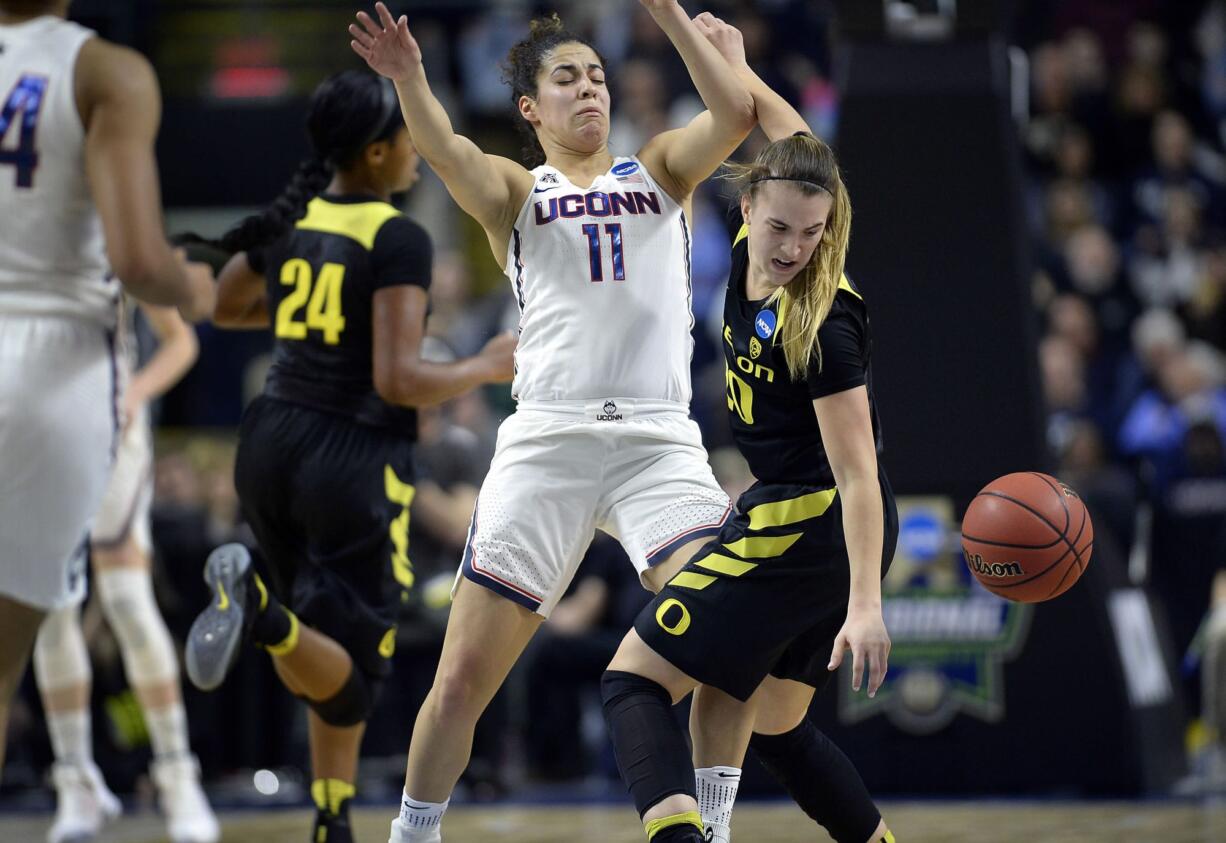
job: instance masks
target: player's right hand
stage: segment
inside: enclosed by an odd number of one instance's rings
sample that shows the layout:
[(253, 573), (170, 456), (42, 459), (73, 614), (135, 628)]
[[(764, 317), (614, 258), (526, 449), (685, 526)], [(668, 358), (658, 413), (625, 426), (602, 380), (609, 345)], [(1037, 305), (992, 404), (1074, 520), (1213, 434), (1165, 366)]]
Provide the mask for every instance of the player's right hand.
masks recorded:
[(746, 63), (742, 34), (738, 29), (709, 12), (703, 12), (693, 18), (694, 25), (706, 39), (710, 42), (729, 64), (734, 65)]
[(362, 10), (357, 13), (359, 24), (350, 24), (348, 28), (353, 38), (351, 48), (366, 61), (372, 70), (394, 81), (401, 81), (420, 71), (422, 60), (420, 48), (408, 29), (407, 18), (404, 14), (396, 21), (383, 2), (377, 2), (375, 7), (378, 21)]
[(486, 362), (488, 369), (487, 383), (501, 383), (510, 382), (514, 376), (514, 355), (517, 345), (518, 339), (515, 333), (510, 331), (504, 331), (488, 341), (479, 353), (479, 357)]

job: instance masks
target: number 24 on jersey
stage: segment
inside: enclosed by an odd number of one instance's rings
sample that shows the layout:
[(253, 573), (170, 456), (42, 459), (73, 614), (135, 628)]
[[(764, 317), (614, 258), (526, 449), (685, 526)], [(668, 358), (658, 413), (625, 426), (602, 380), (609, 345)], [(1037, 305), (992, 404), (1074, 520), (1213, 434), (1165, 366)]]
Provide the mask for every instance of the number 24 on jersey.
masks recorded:
[[(278, 304), (274, 332), (279, 339), (305, 340), (309, 330), (321, 330), (325, 344), (334, 345), (339, 343), (346, 321), (343, 315), (341, 294), (345, 271), (344, 265), (329, 262), (322, 265), (317, 277), (313, 277), (312, 267), (306, 260), (295, 258), (288, 261), (281, 267), (280, 284), (295, 288)], [(305, 319), (299, 319), (299, 315), (305, 305)]]

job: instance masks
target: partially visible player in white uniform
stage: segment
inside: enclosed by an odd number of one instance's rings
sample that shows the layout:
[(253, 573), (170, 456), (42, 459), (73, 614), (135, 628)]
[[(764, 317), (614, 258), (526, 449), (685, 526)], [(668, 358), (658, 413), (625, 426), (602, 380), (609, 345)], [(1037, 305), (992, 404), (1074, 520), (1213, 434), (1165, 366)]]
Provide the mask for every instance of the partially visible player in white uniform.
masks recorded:
[(151, 303), (176, 306), (191, 320), (211, 311), (213, 280), (207, 265), (188, 263), (165, 242), (153, 145), (160, 116), (160, 96), (151, 66), (135, 52), (100, 40), (90, 31), (64, 20), (68, 0), (0, 0), (0, 413), (0, 707), (0, 767), (10, 704), (45, 613), (79, 601), (83, 588), (86, 538), (106, 484), (119, 427), (117, 363), (114, 345), (121, 287)]
[[(149, 511), (152, 498), (153, 441), (146, 405), (167, 391), (188, 372), (199, 354), (195, 331), (171, 308), (129, 302), (121, 340), (122, 432), (108, 484), (90, 536), (94, 590), (119, 646), (127, 676), (141, 707), (150, 737), (154, 758), (151, 770), (171, 839), (177, 843), (213, 843), (220, 838), (218, 823), (199, 784), (199, 766), (189, 747), (187, 723), (181, 695), (176, 649), (157, 607), (152, 586)], [(48, 843), (73, 843), (94, 838), (105, 820), (118, 815), (120, 806), (93, 760), (90, 697), (92, 674), (80, 620), (80, 606), (74, 603), (51, 612), (43, 622), (34, 649), (34, 667), (56, 761), (52, 777), (57, 799), (57, 816), (47, 835)], [(158, 340), (158, 348), (143, 366), (138, 367), (136, 313), (139, 308)]]
[(742, 141), (755, 123), (752, 99), (728, 66), (674, 0), (640, 0), (682, 56), (707, 109), (686, 127), (653, 137), (634, 157), (615, 157), (607, 148), (610, 100), (599, 54), (555, 19), (534, 22), (530, 36), (512, 49), (506, 68), (519, 114), (532, 130), (544, 163), (532, 169), (486, 153), (457, 133), (426, 82), (419, 49), (403, 16), (397, 22), (380, 2), (377, 21), (360, 12), (351, 45), (375, 70), (395, 82), (414, 145), (463, 209), (482, 224), (497, 259), (513, 284), (522, 311), (513, 392), (519, 409), (502, 424), (492, 465), (478, 497), (436, 678), (417, 718), (409, 754), (401, 816), (392, 824), (392, 842), (439, 841), (442, 813), (470, 754), (474, 725), (523, 649), (565, 590), (597, 527), (619, 539), (647, 587), (657, 589), (726, 519), (731, 505), (711, 473), (697, 427), (689, 417), (691, 332), (688, 219), (692, 192)]

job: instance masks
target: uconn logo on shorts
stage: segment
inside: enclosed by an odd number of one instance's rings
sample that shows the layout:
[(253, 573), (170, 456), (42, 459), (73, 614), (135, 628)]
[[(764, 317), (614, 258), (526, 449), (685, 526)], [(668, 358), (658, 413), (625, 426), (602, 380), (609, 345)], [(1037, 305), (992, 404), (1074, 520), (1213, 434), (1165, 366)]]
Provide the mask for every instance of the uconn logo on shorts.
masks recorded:
[(596, 414), (595, 418), (599, 421), (618, 421), (623, 420), (623, 414), (617, 412), (617, 406), (615, 402), (611, 400), (606, 400), (603, 405), (602, 412)]

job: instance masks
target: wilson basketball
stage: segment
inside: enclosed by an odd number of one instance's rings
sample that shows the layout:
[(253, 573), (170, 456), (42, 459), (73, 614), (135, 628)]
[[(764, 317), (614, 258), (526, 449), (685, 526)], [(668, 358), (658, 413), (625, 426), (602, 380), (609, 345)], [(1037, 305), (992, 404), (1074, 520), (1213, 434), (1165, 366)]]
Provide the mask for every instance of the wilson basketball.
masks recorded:
[(1076, 493), (1054, 477), (1036, 472), (1006, 474), (985, 486), (970, 503), (962, 524), (962, 543), (968, 567), (983, 586), (1001, 597), (1020, 602), (1041, 602), (1060, 595), (1075, 583), (1088, 565), (1093, 545), (1093, 527), (1085, 505)]

